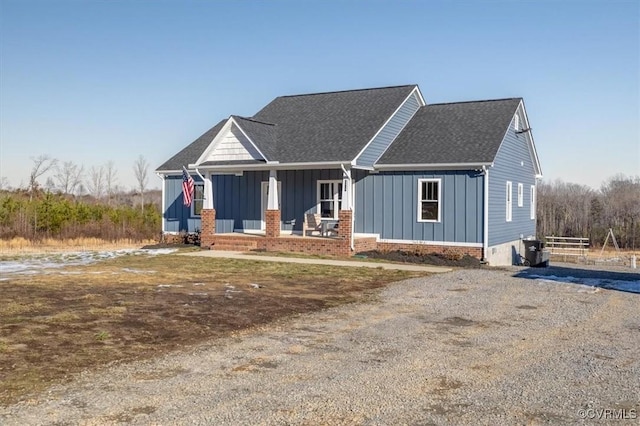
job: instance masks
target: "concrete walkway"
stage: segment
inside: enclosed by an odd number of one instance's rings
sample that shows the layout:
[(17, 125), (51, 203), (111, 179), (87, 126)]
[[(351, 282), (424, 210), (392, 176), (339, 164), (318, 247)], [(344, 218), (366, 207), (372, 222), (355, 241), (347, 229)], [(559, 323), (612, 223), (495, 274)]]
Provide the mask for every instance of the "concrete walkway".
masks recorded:
[(301, 258), (278, 256), (250, 255), (239, 252), (209, 250), (202, 250), (202, 251), (183, 253), (180, 255), (189, 256), (194, 256), (237, 259), (259, 261), (288, 263), (309, 264), (352, 267), (381, 268), (383, 269), (413, 271), (435, 273), (443, 273), (452, 271), (452, 269), (447, 267), (418, 265), (412, 264), (401, 264), (347, 260), (308, 258)]

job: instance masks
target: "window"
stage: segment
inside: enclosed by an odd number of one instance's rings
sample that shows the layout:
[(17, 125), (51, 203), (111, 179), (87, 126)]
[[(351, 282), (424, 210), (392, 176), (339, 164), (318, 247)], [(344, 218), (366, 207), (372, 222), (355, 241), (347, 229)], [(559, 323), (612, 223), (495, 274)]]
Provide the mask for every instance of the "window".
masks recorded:
[(317, 200), (317, 211), (321, 216), (322, 219), (338, 219), (338, 213), (341, 207), (342, 197), (342, 180), (337, 180), (335, 181), (318, 181)]
[(508, 181), (506, 183), (506, 221), (511, 223), (512, 219), (512, 182)]
[(204, 194), (204, 184), (200, 183), (196, 183), (194, 186), (194, 195), (192, 205), (192, 216), (200, 216), (203, 208)]
[(419, 179), (418, 182), (418, 222), (440, 222), (440, 201), (441, 197), (440, 188), (440, 179)]
[(517, 195), (518, 207), (523, 207), (523, 185), (522, 183), (518, 183), (518, 193)]
[(514, 118), (514, 127), (516, 131), (519, 130), (519, 116), (516, 114)]
[(536, 217), (536, 188), (533, 184), (530, 188), (530, 198), (531, 196), (530, 203), (530, 217), (533, 221)]

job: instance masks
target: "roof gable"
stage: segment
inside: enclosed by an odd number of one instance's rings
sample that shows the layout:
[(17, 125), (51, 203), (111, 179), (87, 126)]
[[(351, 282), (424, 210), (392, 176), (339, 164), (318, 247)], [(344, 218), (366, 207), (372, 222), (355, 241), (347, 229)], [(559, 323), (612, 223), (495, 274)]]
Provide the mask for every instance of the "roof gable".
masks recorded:
[(343, 161), (350, 162), (372, 138), (399, 106), (417, 86), (416, 85), (392, 87), (278, 97), (253, 116), (254, 120), (277, 124), (277, 141), (274, 158), (283, 163)]
[(195, 161), (207, 148), (216, 135), (220, 132), (227, 120), (222, 120), (217, 124), (203, 134), (156, 169), (156, 171), (173, 172), (177, 172), (182, 170), (182, 167), (195, 162)]
[(416, 164), (443, 164), (480, 163), (489, 164), (493, 162), (508, 127), (522, 98), (507, 99), (428, 105), (420, 108), (409, 123), (375, 165)]

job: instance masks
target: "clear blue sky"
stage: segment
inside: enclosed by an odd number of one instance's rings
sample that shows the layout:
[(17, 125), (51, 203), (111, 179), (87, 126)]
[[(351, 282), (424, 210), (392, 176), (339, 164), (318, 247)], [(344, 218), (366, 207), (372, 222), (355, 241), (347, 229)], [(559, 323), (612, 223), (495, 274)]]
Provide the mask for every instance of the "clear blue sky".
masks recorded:
[[(598, 187), (603, 180), (615, 174), (640, 175), (640, 1), (271, 1), (64, 1), (0, 0), (0, 173), (13, 185), (26, 184), (32, 157), (47, 154), (88, 167), (115, 160), (122, 186), (134, 186), (132, 164), (141, 153), (154, 169), (217, 122), (231, 114), (250, 116), (277, 95), (418, 83), (428, 103), (523, 96), (546, 180), (562, 180)], [(149, 184), (159, 188), (160, 180), (151, 174)]]

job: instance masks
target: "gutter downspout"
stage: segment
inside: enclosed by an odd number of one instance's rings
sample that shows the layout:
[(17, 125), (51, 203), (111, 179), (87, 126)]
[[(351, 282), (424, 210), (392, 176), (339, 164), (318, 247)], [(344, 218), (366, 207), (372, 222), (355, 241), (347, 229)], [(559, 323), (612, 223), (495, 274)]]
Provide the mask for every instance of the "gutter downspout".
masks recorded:
[[(348, 200), (348, 206), (352, 213), (352, 219), (350, 237), (350, 247), (351, 251), (355, 251), (354, 236), (354, 220), (352, 198), (353, 200), (352, 187), (352, 181), (351, 174), (347, 172), (346, 168), (345, 168), (344, 164), (340, 164), (343, 174), (343, 176), (348, 176), (348, 181), (349, 187), (347, 188)], [(343, 204), (345, 201), (343, 198)]]
[(483, 213), (483, 255), (482, 260), (487, 263), (488, 259), (487, 260), (488, 253), (488, 236), (489, 226), (488, 222), (489, 216), (489, 171), (486, 166), (482, 166), (482, 169), (484, 177), (484, 193), (483, 202), (484, 206)]

